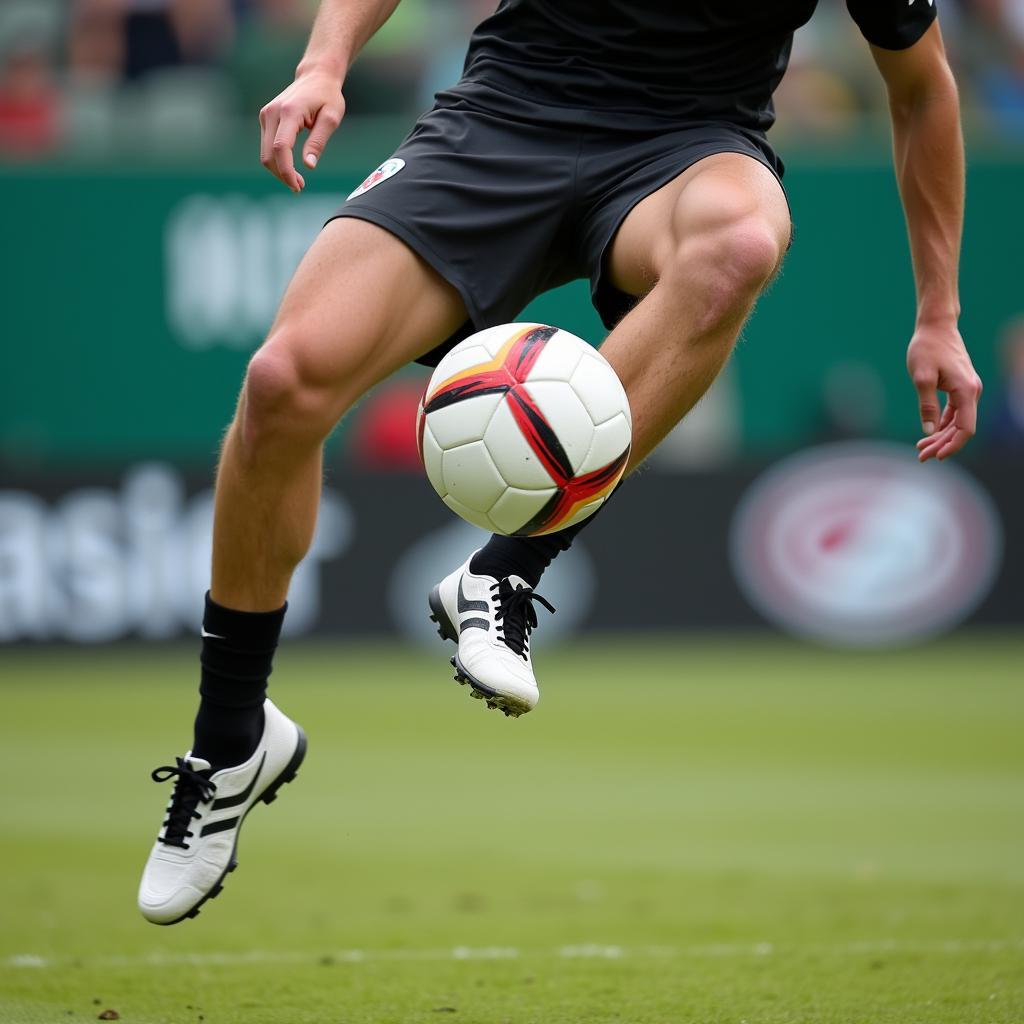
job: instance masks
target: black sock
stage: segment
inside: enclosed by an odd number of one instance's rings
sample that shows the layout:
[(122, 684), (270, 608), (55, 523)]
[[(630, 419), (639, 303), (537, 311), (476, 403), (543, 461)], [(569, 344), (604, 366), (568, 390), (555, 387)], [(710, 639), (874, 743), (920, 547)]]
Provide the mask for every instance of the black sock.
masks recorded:
[(533, 588), (537, 587), (543, 573), (559, 553), (568, 549), (579, 532), (592, 522), (612, 497), (614, 490), (595, 512), (580, 522), (560, 531), (536, 537), (513, 537), (494, 534), (490, 539), (474, 556), (470, 564), (470, 571), (476, 574), (490, 576), (499, 579), (512, 575), (519, 575)]
[(239, 612), (217, 605), (207, 592), (203, 626), (203, 637), (201, 657), (200, 707), (196, 717), (192, 753), (209, 761), (215, 769), (240, 764), (250, 757), (258, 745), (263, 729), (263, 706), (274, 653), (277, 645), (287, 606), (268, 612)]

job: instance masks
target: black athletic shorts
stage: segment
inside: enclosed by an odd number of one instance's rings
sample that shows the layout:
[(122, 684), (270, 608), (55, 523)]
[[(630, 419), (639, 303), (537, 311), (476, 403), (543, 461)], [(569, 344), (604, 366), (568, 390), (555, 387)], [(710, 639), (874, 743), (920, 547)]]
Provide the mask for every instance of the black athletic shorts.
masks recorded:
[(536, 295), (577, 278), (589, 278), (593, 302), (605, 325), (611, 328), (636, 301), (608, 282), (604, 256), (620, 224), (635, 205), (702, 158), (719, 153), (744, 153), (766, 165), (781, 181), (783, 166), (762, 134), (721, 121), (664, 125), (624, 120), (621, 130), (587, 125), (587, 111), (542, 105), (473, 83), (439, 94), (435, 107), (421, 117), (397, 151), (354, 192), (335, 214), (375, 222), (404, 241), (462, 294), (470, 319), (452, 338), (417, 361), (432, 367), (454, 343), (476, 330), (512, 321)]

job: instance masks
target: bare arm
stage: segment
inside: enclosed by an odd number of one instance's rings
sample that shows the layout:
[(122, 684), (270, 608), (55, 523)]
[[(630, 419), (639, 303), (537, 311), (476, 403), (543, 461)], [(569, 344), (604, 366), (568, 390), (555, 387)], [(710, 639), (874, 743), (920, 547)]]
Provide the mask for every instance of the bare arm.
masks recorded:
[(294, 166), (293, 149), (299, 133), (304, 127), (310, 132), (302, 151), (306, 167), (315, 167), (326, 143), (344, 116), (345, 106), (341, 88), (349, 67), (364, 45), (392, 14), (400, 0), (322, 0), (305, 53), (297, 68), (295, 81), (260, 111), (261, 141), (260, 159), (264, 167), (296, 193), (304, 187), (304, 179)]
[[(957, 325), (959, 315), (958, 268), (964, 204), (964, 156), (956, 85), (946, 59), (938, 22), (934, 22), (917, 43), (905, 50), (894, 51), (872, 46), (873, 57), (887, 85), (892, 124), (895, 168), (908, 228), (917, 295), (916, 329), (907, 351), (907, 366), (919, 398), (921, 422), (926, 436), (918, 443), (920, 461), (933, 457), (943, 458), (960, 450), (974, 433), (981, 382), (972, 365)], [(940, 415), (937, 391), (945, 391), (949, 400)]]

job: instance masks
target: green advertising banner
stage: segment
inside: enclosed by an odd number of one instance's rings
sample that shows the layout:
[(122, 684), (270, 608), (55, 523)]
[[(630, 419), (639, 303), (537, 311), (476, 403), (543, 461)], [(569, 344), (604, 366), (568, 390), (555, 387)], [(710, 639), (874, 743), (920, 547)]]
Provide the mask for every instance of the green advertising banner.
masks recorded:
[[(365, 148), (366, 159), (342, 171), (319, 171), (302, 197), (288, 194), (258, 166), (145, 168), (9, 167), (1, 169), (4, 242), (2, 254), (3, 334), (0, 388), (0, 461), (43, 469), (159, 457), (203, 466), (211, 460), (232, 407), (248, 354), (259, 344), (291, 272), (327, 215), (388, 151)], [(882, 150), (859, 159), (812, 164), (794, 161), (786, 177), (796, 224), (795, 241), (782, 275), (759, 305), (712, 410), (735, 438), (734, 451), (771, 453), (829, 435), (836, 428), (831, 407), (845, 403), (861, 408), (868, 431), (904, 440), (916, 436), (916, 405), (902, 366), (914, 314), (912, 282), (900, 209), (888, 157)], [(962, 272), (963, 330), (988, 385), (998, 377), (995, 343), (1004, 324), (1024, 309), (1018, 253), (1024, 230), (1024, 162), (976, 161), (969, 172), (970, 205)], [(589, 305), (586, 284), (579, 283), (541, 297), (522, 317), (556, 323), (598, 343), (604, 332)]]

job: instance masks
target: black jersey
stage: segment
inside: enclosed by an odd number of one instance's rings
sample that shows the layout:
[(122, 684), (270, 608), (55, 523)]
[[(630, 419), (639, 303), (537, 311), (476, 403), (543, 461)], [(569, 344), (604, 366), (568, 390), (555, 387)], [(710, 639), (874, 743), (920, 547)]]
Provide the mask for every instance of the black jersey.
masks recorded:
[[(612, 127), (626, 116), (659, 122), (726, 121), (747, 129), (766, 130), (774, 120), (771, 96), (787, 68), (794, 31), (810, 19), (818, 0), (501, 0), (496, 12), (480, 24), (471, 40), (463, 81), (553, 106), (587, 109), (590, 124), (598, 117)], [(886, 49), (902, 49), (916, 42), (935, 18), (934, 0), (846, 0), (850, 12), (868, 41)]]

